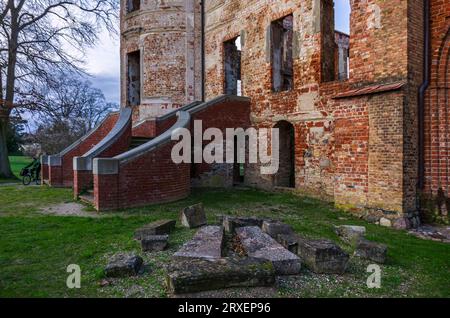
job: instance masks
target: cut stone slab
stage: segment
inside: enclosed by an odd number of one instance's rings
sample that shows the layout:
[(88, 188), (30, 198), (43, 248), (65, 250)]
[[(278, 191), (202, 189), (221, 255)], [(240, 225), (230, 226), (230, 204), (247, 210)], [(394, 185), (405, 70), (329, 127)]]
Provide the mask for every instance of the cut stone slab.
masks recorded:
[(201, 227), (207, 224), (207, 220), (205, 211), (204, 210), (203, 204), (199, 204), (195, 205), (185, 208), (181, 211), (181, 222), (184, 227), (191, 228), (191, 229)]
[(142, 238), (141, 243), (142, 251), (145, 252), (159, 252), (164, 251), (168, 246), (169, 235), (153, 235)]
[(236, 229), (236, 232), (241, 242), (249, 257), (271, 261), (274, 266), (276, 273), (280, 275), (295, 275), (299, 273), (301, 269), (301, 262), (299, 257), (286, 249), (264, 232), (258, 227), (244, 227)]
[(352, 244), (356, 244), (359, 240), (359, 239), (363, 238), (366, 233), (366, 228), (363, 226), (358, 226), (344, 225), (342, 226), (336, 226), (335, 229), (336, 234), (342, 238), (345, 242)]
[(298, 254), (303, 262), (314, 272), (320, 274), (341, 274), (345, 273), (349, 259), (349, 255), (333, 242), (329, 240), (311, 240), (299, 237), (298, 238)]
[(294, 234), (279, 234), (277, 240), (281, 245), (294, 254), (298, 255), (298, 240), (296, 235)]
[(222, 258), (222, 250), (224, 242), (224, 232), (222, 226), (207, 226), (200, 229), (196, 234), (192, 240), (183, 245), (183, 246), (178, 252), (173, 255), (176, 257), (193, 258), (208, 259), (213, 260)]
[(380, 264), (384, 264), (386, 262), (387, 254), (388, 249), (386, 245), (370, 241), (365, 239), (361, 239), (358, 243), (355, 253), (355, 256), (370, 260)]
[(135, 231), (134, 238), (137, 240), (141, 240), (146, 237), (150, 236), (159, 235), (166, 235), (173, 231), (176, 225), (176, 221), (174, 220), (160, 220), (144, 226), (141, 228)]
[(198, 259), (189, 259), (175, 258), (167, 268), (166, 284), (171, 294), (184, 294), (238, 287), (267, 287), (275, 285), (275, 271), (271, 262), (267, 261), (249, 258), (225, 258), (213, 261)]
[(135, 276), (142, 272), (143, 268), (143, 260), (141, 257), (134, 254), (129, 254), (121, 253), (113, 256), (110, 262), (105, 269), (105, 273), (106, 277), (115, 278), (126, 277), (131, 276)]
[(262, 225), (262, 229), (263, 231), (274, 239), (277, 240), (279, 235), (286, 235), (293, 234), (294, 232), (291, 226), (287, 224), (277, 221), (264, 221)]
[(226, 232), (229, 233), (234, 234), (237, 228), (246, 227), (256, 226), (261, 228), (265, 220), (265, 219), (254, 217), (241, 217), (227, 216), (223, 216), (223, 226)]

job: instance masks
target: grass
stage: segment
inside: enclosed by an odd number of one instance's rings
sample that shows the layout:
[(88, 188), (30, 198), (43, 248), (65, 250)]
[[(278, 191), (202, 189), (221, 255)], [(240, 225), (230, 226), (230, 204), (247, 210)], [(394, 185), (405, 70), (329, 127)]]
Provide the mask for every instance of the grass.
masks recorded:
[[(382, 289), (367, 289), (366, 282), (369, 275), (366, 270), (370, 263), (353, 257), (346, 275), (316, 275), (304, 268), (301, 275), (280, 279), (276, 296), (283, 297), (450, 297), (450, 245), (418, 239), (403, 232), (372, 225), (336, 210), (331, 204), (308, 198), (301, 198), (285, 193), (274, 194), (252, 190), (196, 190), (188, 199), (175, 203), (115, 212), (99, 218), (87, 218), (48, 216), (38, 212), (41, 208), (53, 204), (71, 201), (71, 191), (63, 189), (13, 187), (0, 187), (0, 278), (0, 297), (167, 297), (164, 284), (165, 272), (164, 265), (168, 263), (172, 254), (196, 232), (178, 227), (170, 238), (170, 250), (159, 253), (142, 255), (137, 242), (131, 238), (135, 229), (147, 223), (164, 218), (178, 218), (178, 212), (181, 208), (194, 203), (203, 202), (207, 210), (209, 222), (214, 223), (221, 214), (266, 216), (280, 219), (292, 225), (296, 231), (312, 238), (330, 238), (352, 253), (352, 247), (339, 240), (333, 231), (333, 225), (346, 224), (365, 225), (368, 230), (368, 238), (389, 245), (389, 262), (382, 266)], [(152, 271), (140, 277), (114, 280), (110, 286), (102, 287), (98, 284), (103, 278), (103, 269), (111, 255), (120, 251), (135, 251), (143, 256)], [(71, 264), (79, 264), (82, 271), (82, 289), (70, 291), (66, 286), (66, 267)]]
[(21, 169), (25, 167), (27, 165), (32, 162), (32, 159), (28, 157), (22, 156), (11, 156), (9, 157), (11, 169), (16, 178), (12, 179), (5, 179), (0, 178), (0, 184), (5, 183), (15, 183), (19, 182)]

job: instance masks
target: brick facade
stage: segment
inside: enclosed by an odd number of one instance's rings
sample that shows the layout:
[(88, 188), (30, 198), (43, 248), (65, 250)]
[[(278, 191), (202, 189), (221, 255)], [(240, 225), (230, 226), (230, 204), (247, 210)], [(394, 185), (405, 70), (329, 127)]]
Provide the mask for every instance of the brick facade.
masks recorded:
[(167, 0), (163, 1), (147, 0), (141, 0), (140, 9), (132, 12), (127, 12), (126, 0), (121, 0), (121, 67), (123, 75), (121, 79), (121, 104), (130, 106), (130, 101), (128, 97), (129, 77), (127, 55), (133, 52), (138, 52), (140, 60), (140, 102), (134, 107), (135, 121), (161, 116), (190, 102), (202, 99), (201, 21), (201, 6), (199, 0)]
[[(142, 0), (139, 9), (129, 12), (122, 0), (121, 23), (122, 104), (134, 108), (132, 136), (136, 137), (157, 138), (176, 123), (175, 113), (167, 117), (162, 116), (204, 96), (209, 101), (231, 91), (249, 98), (250, 105), (241, 108), (229, 101), (193, 116), (203, 120), (204, 127), (231, 128), (280, 128), (282, 139), (280, 153), (280, 171), (274, 175), (261, 175), (259, 164), (245, 164), (244, 184), (265, 189), (288, 188), (300, 193), (334, 201), (337, 206), (376, 222), (385, 217), (398, 227), (417, 226), (420, 190), (435, 202), (442, 213), (447, 213), (450, 191), (448, 79), (450, 5), (446, 1), (431, 0), (431, 35), (432, 41), (431, 82), (426, 95), (425, 118), (425, 189), (419, 189), (419, 129), (421, 122), (419, 111), (419, 88), (424, 80), (424, 0), (351, 0), (350, 35), (334, 30), (334, 0), (294, 0), (268, 1), (206, 0), (203, 9), (201, 0)], [(171, 201), (187, 196), (191, 186), (232, 186), (235, 182), (236, 166), (223, 164), (174, 165), (170, 160), (170, 143), (122, 165), (115, 175), (94, 175), (96, 208), (101, 210)], [(58, 178), (58, 171), (50, 169), (49, 178)]]
[(450, 53), (450, 3), (446, 1), (431, 0), (431, 72), (430, 84), (425, 97), (425, 180), (424, 193), (427, 199), (424, 206), (432, 212), (441, 215), (447, 216), (450, 209), (450, 116), (449, 101), (450, 71), (449, 67)]

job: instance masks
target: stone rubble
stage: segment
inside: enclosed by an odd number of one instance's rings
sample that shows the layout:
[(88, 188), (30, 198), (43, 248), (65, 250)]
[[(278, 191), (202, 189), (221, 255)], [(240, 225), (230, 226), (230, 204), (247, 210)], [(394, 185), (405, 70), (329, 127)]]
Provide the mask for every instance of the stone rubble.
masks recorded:
[(207, 221), (206, 214), (202, 203), (188, 207), (184, 208), (181, 212), (180, 219), (181, 217), (181, 222), (183, 226), (191, 229), (198, 228), (206, 225)]
[(124, 253), (120, 253), (113, 256), (108, 264), (105, 269), (105, 273), (106, 277), (115, 278), (126, 277), (131, 276), (135, 276), (139, 274), (143, 271), (144, 266), (143, 265), (143, 259), (139, 256), (133, 253), (129, 254)]
[(290, 252), (264, 232), (258, 227), (244, 227), (236, 229), (237, 234), (249, 257), (271, 261), (278, 275), (294, 275), (299, 274), (301, 267), (301, 262), (298, 256)]
[(168, 245), (169, 236), (167, 235), (153, 235), (142, 238), (141, 243), (142, 251), (145, 252), (159, 252), (163, 251), (167, 249)]
[(160, 220), (144, 226), (141, 228), (135, 231), (134, 236), (135, 240), (141, 240), (146, 237), (156, 235), (167, 235), (171, 233), (174, 229), (176, 225), (176, 221), (172, 220)]
[(207, 226), (200, 229), (196, 234), (192, 240), (183, 245), (183, 246), (178, 252), (174, 254), (175, 257), (196, 258), (214, 260), (220, 259), (222, 256), (222, 250), (224, 242), (224, 232), (222, 226)]

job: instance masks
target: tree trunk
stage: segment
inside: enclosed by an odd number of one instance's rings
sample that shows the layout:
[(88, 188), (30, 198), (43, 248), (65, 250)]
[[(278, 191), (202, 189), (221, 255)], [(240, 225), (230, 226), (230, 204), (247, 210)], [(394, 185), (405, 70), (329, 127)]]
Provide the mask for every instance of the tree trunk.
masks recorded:
[(8, 154), (7, 143), (6, 135), (8, 126), (8, 122), (7, 118), (0, 118), (0, 178), (13, 178), (14, 176), (11, 170), (10, 165)]

